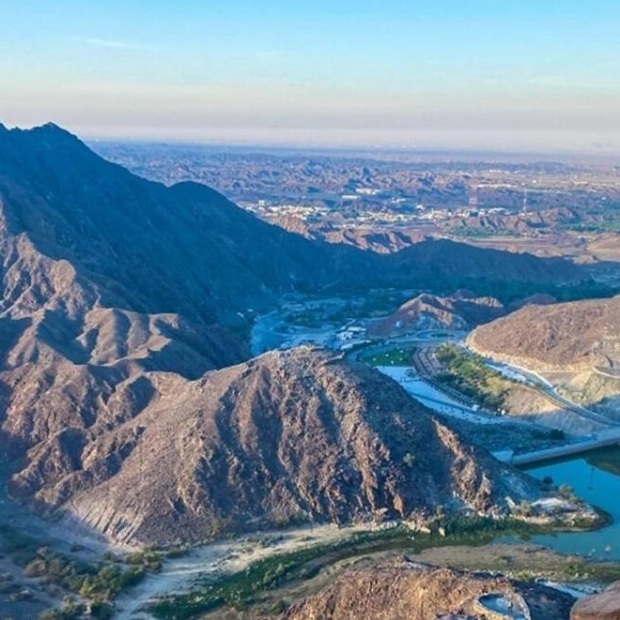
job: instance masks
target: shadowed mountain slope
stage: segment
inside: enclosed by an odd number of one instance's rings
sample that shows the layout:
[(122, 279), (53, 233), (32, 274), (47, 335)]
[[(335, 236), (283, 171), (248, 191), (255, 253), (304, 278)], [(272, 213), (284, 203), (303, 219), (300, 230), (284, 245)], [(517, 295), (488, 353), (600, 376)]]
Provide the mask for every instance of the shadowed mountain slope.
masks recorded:
[(207, 187), (190, 182), (168, 187), (136, 177), (123, 168), (103, 160), (72, 135), (52, 124), (26, 131), (0, 129), (0, 190), (3, 236), (24, 237), (33, 248), (53, 261), (68, 260), (78, 276), (97, 286), (100, 304), (146, 313), (177, 313), (211, 322), (216, 318), (230, 320), (238, 311), (269, 306), (279, 294), (300, 289), (317, 289), (341, 286), (370, 286), (394, 284), (437, 284), (441, 278), (485, 278), (549, 283), (583, 278), (582, 270), (568, 262), (478, 249), (449, 241), (425, 242), (387, 257), (341, 245), (312, 242), (260, 221)]

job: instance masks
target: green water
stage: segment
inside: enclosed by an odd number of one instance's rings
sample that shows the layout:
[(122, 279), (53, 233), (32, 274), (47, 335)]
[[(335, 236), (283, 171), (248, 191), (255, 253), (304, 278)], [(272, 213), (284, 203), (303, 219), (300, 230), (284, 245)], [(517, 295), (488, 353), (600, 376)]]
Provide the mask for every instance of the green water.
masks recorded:
[(614, 447), (589, 453), (583, 457), (569, 460), (552, 462), (543, 466), (528, 468), (528, 473), (541, 480), (544, 476), (551, 476), (556, 485), (568, 484), (576, 494), (590, 504), (600, 507), (612, 516), (614, 522), (607, 527), (591, 532), (563, 533), (552, 535), (543, 535), (531, 537), (533, 542), (545, 545), (564, 553), (573, 553), (598, 559), (620, 560), (620, 448)]

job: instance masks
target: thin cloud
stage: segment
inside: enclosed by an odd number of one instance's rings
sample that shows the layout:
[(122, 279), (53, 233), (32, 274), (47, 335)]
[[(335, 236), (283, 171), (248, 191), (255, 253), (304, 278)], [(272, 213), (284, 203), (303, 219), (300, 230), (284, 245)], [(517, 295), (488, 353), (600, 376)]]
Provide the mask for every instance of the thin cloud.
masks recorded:
[(88, 46), (118, 50), (137, 51), (155, 51), (163, 49), (161, 46), (146, 44), (135, 42), (109, 39), (94, 37), (72, 37), (72, 40)]

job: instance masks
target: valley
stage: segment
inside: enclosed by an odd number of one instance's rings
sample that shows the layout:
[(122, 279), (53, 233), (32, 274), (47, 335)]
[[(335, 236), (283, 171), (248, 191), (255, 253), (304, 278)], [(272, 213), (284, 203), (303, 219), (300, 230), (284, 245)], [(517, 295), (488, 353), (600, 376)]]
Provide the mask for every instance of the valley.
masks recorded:
[(33, 0), (0, 3), (0, 620), (620, 620), (620, 105), (619, 2), (397, 2), (198, 2)]
[[(383, 565), (405, 582), (421, 580), (442, 592), (443, 581), (464, 584), (467, 609), (496, 611), (521, 598), (534, 608), (551, 599), (564, 611), (572, 598), (533, 581), (539, 577), (589, 592), (618, 577), (613, 538), (617, 508), (606, 501), (616, 487), (613, 472), (601, 496), (569, 492), (563, 473), (530, 475), (513, 465), (563, 454), (596, 446), (617, 429), (611, 404), (579, 402), (536, 369), (477, 349), (480, 334), (499, 329), (516, 316), (562, 312), (561, 300), (581, 300), (600, 321), (584, 336), (585, 350), (608, 328), (616, 289), (594, 278), (588, 268), (568, 260), (486, 249), (447, 239), (424, 239), (397, 252), (383, 253), (303, 237), (264, 222), (205, 186), (189, 181), (167, 187), (141, 178), (98, 157), (76, 138), (53, 124), (28, 131), (0, 129), (0, 253), (3, 265), (0, 358), (1, 433), (6, 494), (0, 507), (0, 602), (19, 618), (41, 612), (41, 618), (117, 617), (121, 618), (262, 617), (300, 618), (321, 608), (324, 591), (347, 604), (347, 579), (359, 580), (388, 593), (390, 586), (380, 580)], [(591, 367), (611, 385), (616, 366), (613, 339), (606, 339)], [(438, 562), (445, 547), (455, 550), (445, 570), (418, 566), (418, 561)], [(509, 577), (478, 580), (465, 570), (500, 570)], [(529, 552), (546, 559), (543, 569), (526, 566)], [(330, 590), (331, 576), (342, 578), (342, 589)], [(473, 548), (488, 549), (487, 566)], [(555, 550), (524, 545), (523, 537)]]

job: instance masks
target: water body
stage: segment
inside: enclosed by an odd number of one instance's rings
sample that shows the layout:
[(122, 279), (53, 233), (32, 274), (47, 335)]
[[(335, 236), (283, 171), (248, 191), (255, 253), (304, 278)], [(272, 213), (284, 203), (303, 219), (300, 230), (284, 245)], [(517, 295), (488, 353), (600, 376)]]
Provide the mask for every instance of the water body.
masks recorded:
[(491, 594), (480, 597), (479, 602), (487, 609), (508, 619), (521, 620), (527, 620), (527, 612), (521, 608), (520, 604), (513, 601), (509, 600), (501, 594)]
[(611, 514), (614, 522), (605, 528), (591, 532), (563, 533), (551, 535), (532, 536), (532, 541), (552, 548), (563, 553), (573, 553), (598, 559), (606, 559), (620, 561), (620, 446), (595, 451), (574, 459), (552, 462), (545, 465), (527, 469), (529, 474), (539, 479), (550, 475), (556, 485), (570, 485), (577, 495), (590, 504), (597, 506)]

